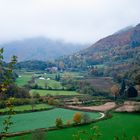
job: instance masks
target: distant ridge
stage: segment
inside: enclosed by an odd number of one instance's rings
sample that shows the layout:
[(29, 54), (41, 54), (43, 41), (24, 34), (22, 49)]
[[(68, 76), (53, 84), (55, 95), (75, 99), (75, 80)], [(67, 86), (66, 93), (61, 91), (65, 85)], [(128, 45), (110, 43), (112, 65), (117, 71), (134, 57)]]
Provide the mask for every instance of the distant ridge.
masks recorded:
[(35, 60), (40, 60), (44, 61), (49, 60), (53, 60), (61, 56), (71, 54), (80, 50), (87, 47), (87, 45), (75, 44), (69, 43), (63, 42), (65, 41), (56, 40), (52, 40), (47, 38), (41, 37), (37, 37), (35, 38), (31, 38), (17, 41), (13, 41), (8, 43), (2, 44), (0, 44), (0, 47), (4, 47), (5, 50), (4, 55), (5, 61), (9, 61), (9, 60), (12, 55), (16, 55), (18, 57), (18, 61)]
[[(131, 54), (131, 58), (133, 54), (133, 51), (139, 50), (140, 46), (140, 24), (139, 24), (134, 27), (124, 28), (124, 30), (120, 30), (120, 31), (115, 33), (115, 34), (108, 36), (102, 39), (101, 39), (94, 44), (88, 48), (81, 51), (79, 54), (80, 55), (89, 57), (92, 56), (92, 59), (96, 60), (97, 59), (108, 60), (113, 58), (111, 57), (117, 56), (121, 58), (122, 57), (130, 58), (129, 55), (130, 52), (132, 55)], [(137, 48), (132, 50), (133, 47), (137, 47)]]

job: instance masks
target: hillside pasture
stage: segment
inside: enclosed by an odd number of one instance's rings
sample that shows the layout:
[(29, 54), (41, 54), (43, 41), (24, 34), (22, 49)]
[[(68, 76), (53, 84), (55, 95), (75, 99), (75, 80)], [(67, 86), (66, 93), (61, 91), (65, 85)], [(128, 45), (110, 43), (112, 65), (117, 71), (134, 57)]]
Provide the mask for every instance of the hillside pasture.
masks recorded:
[[(57, 73), (51, 73), (53, 74), (48, 73), (45, 71), (35, 71), (31, 72), (21, 71), (22, 72), (17, 72), (19, 73), (19, 77), (16, 80), (16, 84), (19, 86), (23, 86), (27, 84), (30, 79), (31, 81), (31, 77), (34, 76), (36, 80), (36, 85), (37, 83), (40, 87), (44, 88), (45, 86), (45, 82), (47, 82), (48, 87), (61, 89), (63, 88), (60, 82), (56, 81), (55, 80), (55, 75), (56, 77)], [(82, 73), (74, 72), (70, 72), (70, 75), (74, 78), (83, 78), (83, 74)], [(65, 74), (66, 73), (60, 73), (60, 77), (62, 78)], [(38, 78), (43, 77), (45, 79), (43, 80)], [(49, 80), (46, 79), (51, 79)]]
[[(13, 116), (12, 120), (14, 124), (11, 126), (9, 132), (15, 132), (29, 130), (33, 130), (39, 128), (47, 128), (53, 126), (55, 126), (55, 122), (56, 118), (61, 117), (64, 122), (65, 125), (68, 120), (72, 122), (73, 116), (77, 111), (71, 110), (58, 108), (56, 108), (51, 110), (38, 112), (31, 113), (17, 114)], [(92, 119), (100, 117), (100, 114), (98, 113), (87, 113)], [(2, 129), (2, 122), (5, 118), (7, 116), (0, 116), (0, 129)], [(78, 112), (84, 113), (85, 112), (78, 111)]]
[[(65, 139), (70, 140), (74, 140), (73, 135), (74, 134), (79, 131), (84, 130), (92, 132), (91, 131), (90, 129), (94, 126), (98, 126), (99, 129), (102, 135), (99, 138), (99, 140), (113, 140), (115, 136), (120, 136), (121, 140), (124, 134), (125, 135), (126, 135), (128, 139), (130, 139), (134, 136), (140, 136), (139, 129), (140, 131), (140, 124), (139, 126), (140, 121), (140, 117), (139, 114), (128, 114), (114, 113), (113, 116), (113, 118), (106, 120), (102, 121), (92, 124), (85, 126), (83, 126), (75, 128), (71, 128), (63, 130), (53, 131), (48, 133), (47, 138), (48, 136), (48, 140), (54, 140), (58, 139), (65, 140)], [(86, 137), (84, 137), (84, 140), (88, 140), (86, 135)], [(53, 135), (54, 134), (56, 135)]]
[(63, 87), (60, 82), (53, 80), (48, 80), (44, 79), (46, 80), (40, 79), (36, 79), (36, 84), (40, 87), (45, 88), (45, 84), (46, 82), (47, 88), (56, 89), (62, 89)]
[[(74, 127), (66, 129), (58, 130), (54, 131), (50, 131), (46, 133), (45, 138), (45, 139), (50, 140), (75, 140), (73, 136), (75, 134), (79, 132), (77, 131), (82, 131), (84, 130), (90, 132), (92, 132), (91, 128), (94, 126), (98, 126), (100, 133), (101, 131), (101, 136), (97, 139), (100, 140), (114, 140), (115, 135), (116, 136), (119, 136), (120, 140), (122, 140), (125, 135), (127, 140), (131, 140), (133, 136), (135, 136), (140, 137), (140, 132), (139, 134), (140, 126), (140, 118), (139, 114), (119, 113), (113, 113), (113, 117), (110, 119), (105, 120), (92, 124), (84, 126)], [(26, 135), (23, 135), (23, 136), (7, 138), (6, 140), (19, 140), (23, 139), (30, 140), (32, 139), (32, 135), (30, 134)], [(82, 140), (89, 140), (87, 136), (84, 137), (82, 134)]]
[[(60, 82), (53, 80), (55, 79), (55, 75), (57, 74), (45, 74), (47, 73), (41, 74), (37, 74), (34, 72), (35, 73), (31, 72), (22, 72), (24, 73), (20, 73), (18, 78), (16, 79), (16, 83), (17, 85), (23, 87), (21, 86), (27, 85), (29, 80), (31, 80), (31, 79), (34, 75), (35, 79), (35, 82), (39, 87), (44, 88), (45, 88), (45, 84), (47, 84), (47, 88), (56, 89), (62, 89), (63, 87)], [(45, 79), (40, 79), (40, 77), (42, 77)]]
[(30, 79), (31, 79), (32, 75), (31, 73), (23, 73), (25, 74), (21, 74), (20, 77), (19, 76), (16, 80), (16, 84), (21, 87), (27, 84)]

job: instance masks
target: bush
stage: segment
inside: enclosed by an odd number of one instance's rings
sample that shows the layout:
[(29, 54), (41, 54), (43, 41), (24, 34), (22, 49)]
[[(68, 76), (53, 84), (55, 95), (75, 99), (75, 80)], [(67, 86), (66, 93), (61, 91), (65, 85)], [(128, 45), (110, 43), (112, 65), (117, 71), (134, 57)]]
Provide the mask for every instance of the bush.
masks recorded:
[(48, 104), (51, 105), (59, 106), (61, 104), (59, 100), (57, 99), (55, 99), (51, 97), (48, 99)]
[(82, 114), (78, 112), (74, 114), (73, 119), (74, 123), (78, 124), (81, 123), (82, 118)]
[(66, 124), (68, 126), (70, 126), (71, 125), (71, 121), (69, 119)]
[(57, 128), (58, 127), (62, 127), (63, 126), (63, 122), (61, 118), (57, 118), (55, 122)]
[(53, 105), (59, 106), (60, 105), (60, 101), (57, 99), (55, 99), (53, 103)]
[(54, 98), (49, 98), (48, 101), (49, 106), (50, 105), (54, 105)]
[(91, 120), (89, 115), (87, 113), (83, 113), (85, 114), (82, 114), (82, 119), (84, 123), (87, 123)]
[(17, 105), (21, 105), (30, 104), (30, 99), (26, 98), (23, 99), (19, 98), (14, 98), (14, 101), (13, 99), (12, 104), (16, 106)]

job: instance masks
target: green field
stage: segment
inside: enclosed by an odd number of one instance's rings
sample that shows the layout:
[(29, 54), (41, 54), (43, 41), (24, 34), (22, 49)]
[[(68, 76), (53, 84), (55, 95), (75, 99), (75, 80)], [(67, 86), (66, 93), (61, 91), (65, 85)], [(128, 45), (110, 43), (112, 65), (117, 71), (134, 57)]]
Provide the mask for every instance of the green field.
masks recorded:
[[(125, 133), (129, 137), (128, 140), (130, 140), (130, 136), (131, 137), (135, 135), (136, 136), (140, 136), (140, 115), (136, 114), (119, 114), (115, 113), (113, 117), (113, 118), (93, 124), (86, 126), (84, 126), (76, 128), (71, 128), (63, 130), (62, 130), (51, 132), (48, 133), (48, 140), (54, 140), (58, 139), (65, 140), (65, 139), (69, 140), (73, 140), (72, 137), (72, 135), (76, 132), (74, 131), (83, 130), (90, 130), (90, 128), (94, 125), (98, 126), (102, 134), (102, 136), (98, 139), (101, 140), (113, 140), (114, 136), (118, 135), (121, 136)], [(83, 140), (87, 140), (86, 138)], [(53, 135), (54, 134), (56, 135)]]
[(34, 93), (38, 93), (41, 95), (39, 96), (44, 96), (48, 94), (53, 95), (77, 95), (79, 94), (75, 91), (67, 91), (61, 90), (63, 91), (59, 90), (38, 90), (32, 89), (34, 90), (30, 90), (31, 95), (32, 94)]
[(18, 77), (16, 80), (16, 84), (19, 86), (23, 86), (26, 85), (31, 78), (32, 76), (32, 74), (28, 73), (24, 74), (19, 75), (22, 77)]
[[(63, 87), (60, 82), (56, 81), (51, 79), (52, 80), (47, 80), (48, 77), (50, 77), (52, 78), (53, 76), (54, 78), (54, 74), (52, 74), (52, 76), (50, 76), (50, 74), (49, 75), (49, 76), (47, 74), (47, 76), (45, 75), (42, 77), (45, 77), (45, 80), (44, 80), (37, 78), (36, 79), (36, 84), (39, 84), (37, 85), (43, 88), (45, 88), (45, 83), (47, 83), (47, 86), (53, 89), (62, 89)], [(30, 78), (33, 76), (42, 76), (41, 74), (39, 75), (40, 74), (35, 74), (35, 75), (32, 73), (26, 73), (28, 72), (24, 73), (20, 75), (22, 77), (18, 77), (16, 80), (16, 84), (19, 86), (23, 86), (29, 83), (27, 82), (32, 79)]]
[[(126, 140), (131, 140), (132, 136), (139, 136), (140, 138), (140, 115), (138, 114), (130, 114), (114, 113), (113, 116), (114, 114), (113, 118), (88, 125), (74, 128), (75, 127), (71, 128), (65, 129), (53, 131), (47, 132), (46, 135), (45, 134), (47, 140), (75, 140), (73, 137), (73, 133), (74, 135), (77, 131), (84, 130), (90, 130), (91, 132), (90, 128), (94, 126), (98, 126), (102, 135), (99, 139), (100, 140), (114, 140), (114, 136), (121, 136), (120, 140), (124, 140), (122, 137), (125, 133), (127, 137), (127, 139)], [(28, 140), (32, 140), (31, 135), (24, 135), (24, 136), (9, 138), (7, 139), (10, 140), (22, 140), (20, 139)], [(81, 140), (88, 140), (87, 137), (83, 139)]]
[[(23, 105), (19, 106), (16, 106), (14, 107), (14, 111), (25, 111), (32, 110), (32, 109), (31, 105)], [(34, 109), (37, 110), (41, 109), (45, 109), (52, 108), (52, 106), (45, 104), (38, 104), (36, 105), (35, 105)], [(0, 109), (0, 112), (5, 112), (9, 110), (6, 108), (2, 109)]]
[[(58, 108), (56, 109), (54, 109), (46, 111), (30, 113), (18, 114), (17, 113), (14, 117), (13, 115), (13, 121), (14, 123), (11, 127), (9, 131), (10, 132), (14, 132), (28, 130), (32, 130), (38, 128), (47, 128), (55, 125), (55, 122), (56, 118), (61, 117), (65, 124), (68, 120), (72, 120), (73, 116), (77, 111), (70, 110)], [(91, 118), (96, 118), (100, 116), (100, 114), (98, 113), (87, 113), (89, 114)], [(3, 121), (6, 116), (1, 116), (0, 119), (0, 128), (2, 128), (2, 119)]]
[(60, 83), (60, 82), (53, 80), (45, 80), (37, 79), (36, 82), (38, 85), (39, 86), (43, 88), (45, 88), (45, 82), (47, 82), (47, 86), (52, 88), (53, 89), (62, 89), (63, 87)]
[[(35, 72), (19, 72), (19, 75), (22, 77), (18, 77), (16, 80), (16, 84), (19, 86), (23, 86), (27, 84), (30, 79), (31, 81), (31, 77), (33, 76), (38, 77), (37, 79), (36, 77), (36, 82), (40, 87), (44, 88), (45, 86), (45, 82), (47, 82), (48, 87), (50, 87), (54, 89), (62, 89), (63, 87), (60, 82), (56, 81), (55, 82), (55, 77), (57, 73), (51, 74), (42, 71), (41, 73), (38, 73), (34, 71)], [(72, 72), (69, 74), (71, 74), (73, 78), (81, 78), (83, 77), (81, 73)], [(46, 78), (44, 79), (46, 80), (39, 79), (39, 76), (42, 77)], [(61, 77), (64, 77), (62, 76), (66, 73), (60, 73)], [(49, 78), (52, 80), (47, 80), (47, 78)]]

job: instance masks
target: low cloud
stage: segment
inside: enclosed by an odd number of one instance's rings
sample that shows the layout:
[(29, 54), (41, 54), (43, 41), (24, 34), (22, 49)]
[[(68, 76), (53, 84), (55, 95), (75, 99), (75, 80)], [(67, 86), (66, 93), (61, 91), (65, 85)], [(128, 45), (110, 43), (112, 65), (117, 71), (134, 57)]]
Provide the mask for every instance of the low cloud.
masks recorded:
[(88, 43), (92, 43), (103, 37), (113, 33), (122, 28), (130, 25), (134, 25), (140, 22), (140, 16), (139, 11), (140, 0), (119, 0), (115, 1), (111, 0), (21, 0), (0, 0), (0, 40), (1, 42), (20, 39), (31, 37), (42, 36), (48, 37), (54, 39), (61, 39), (69, 42)]

